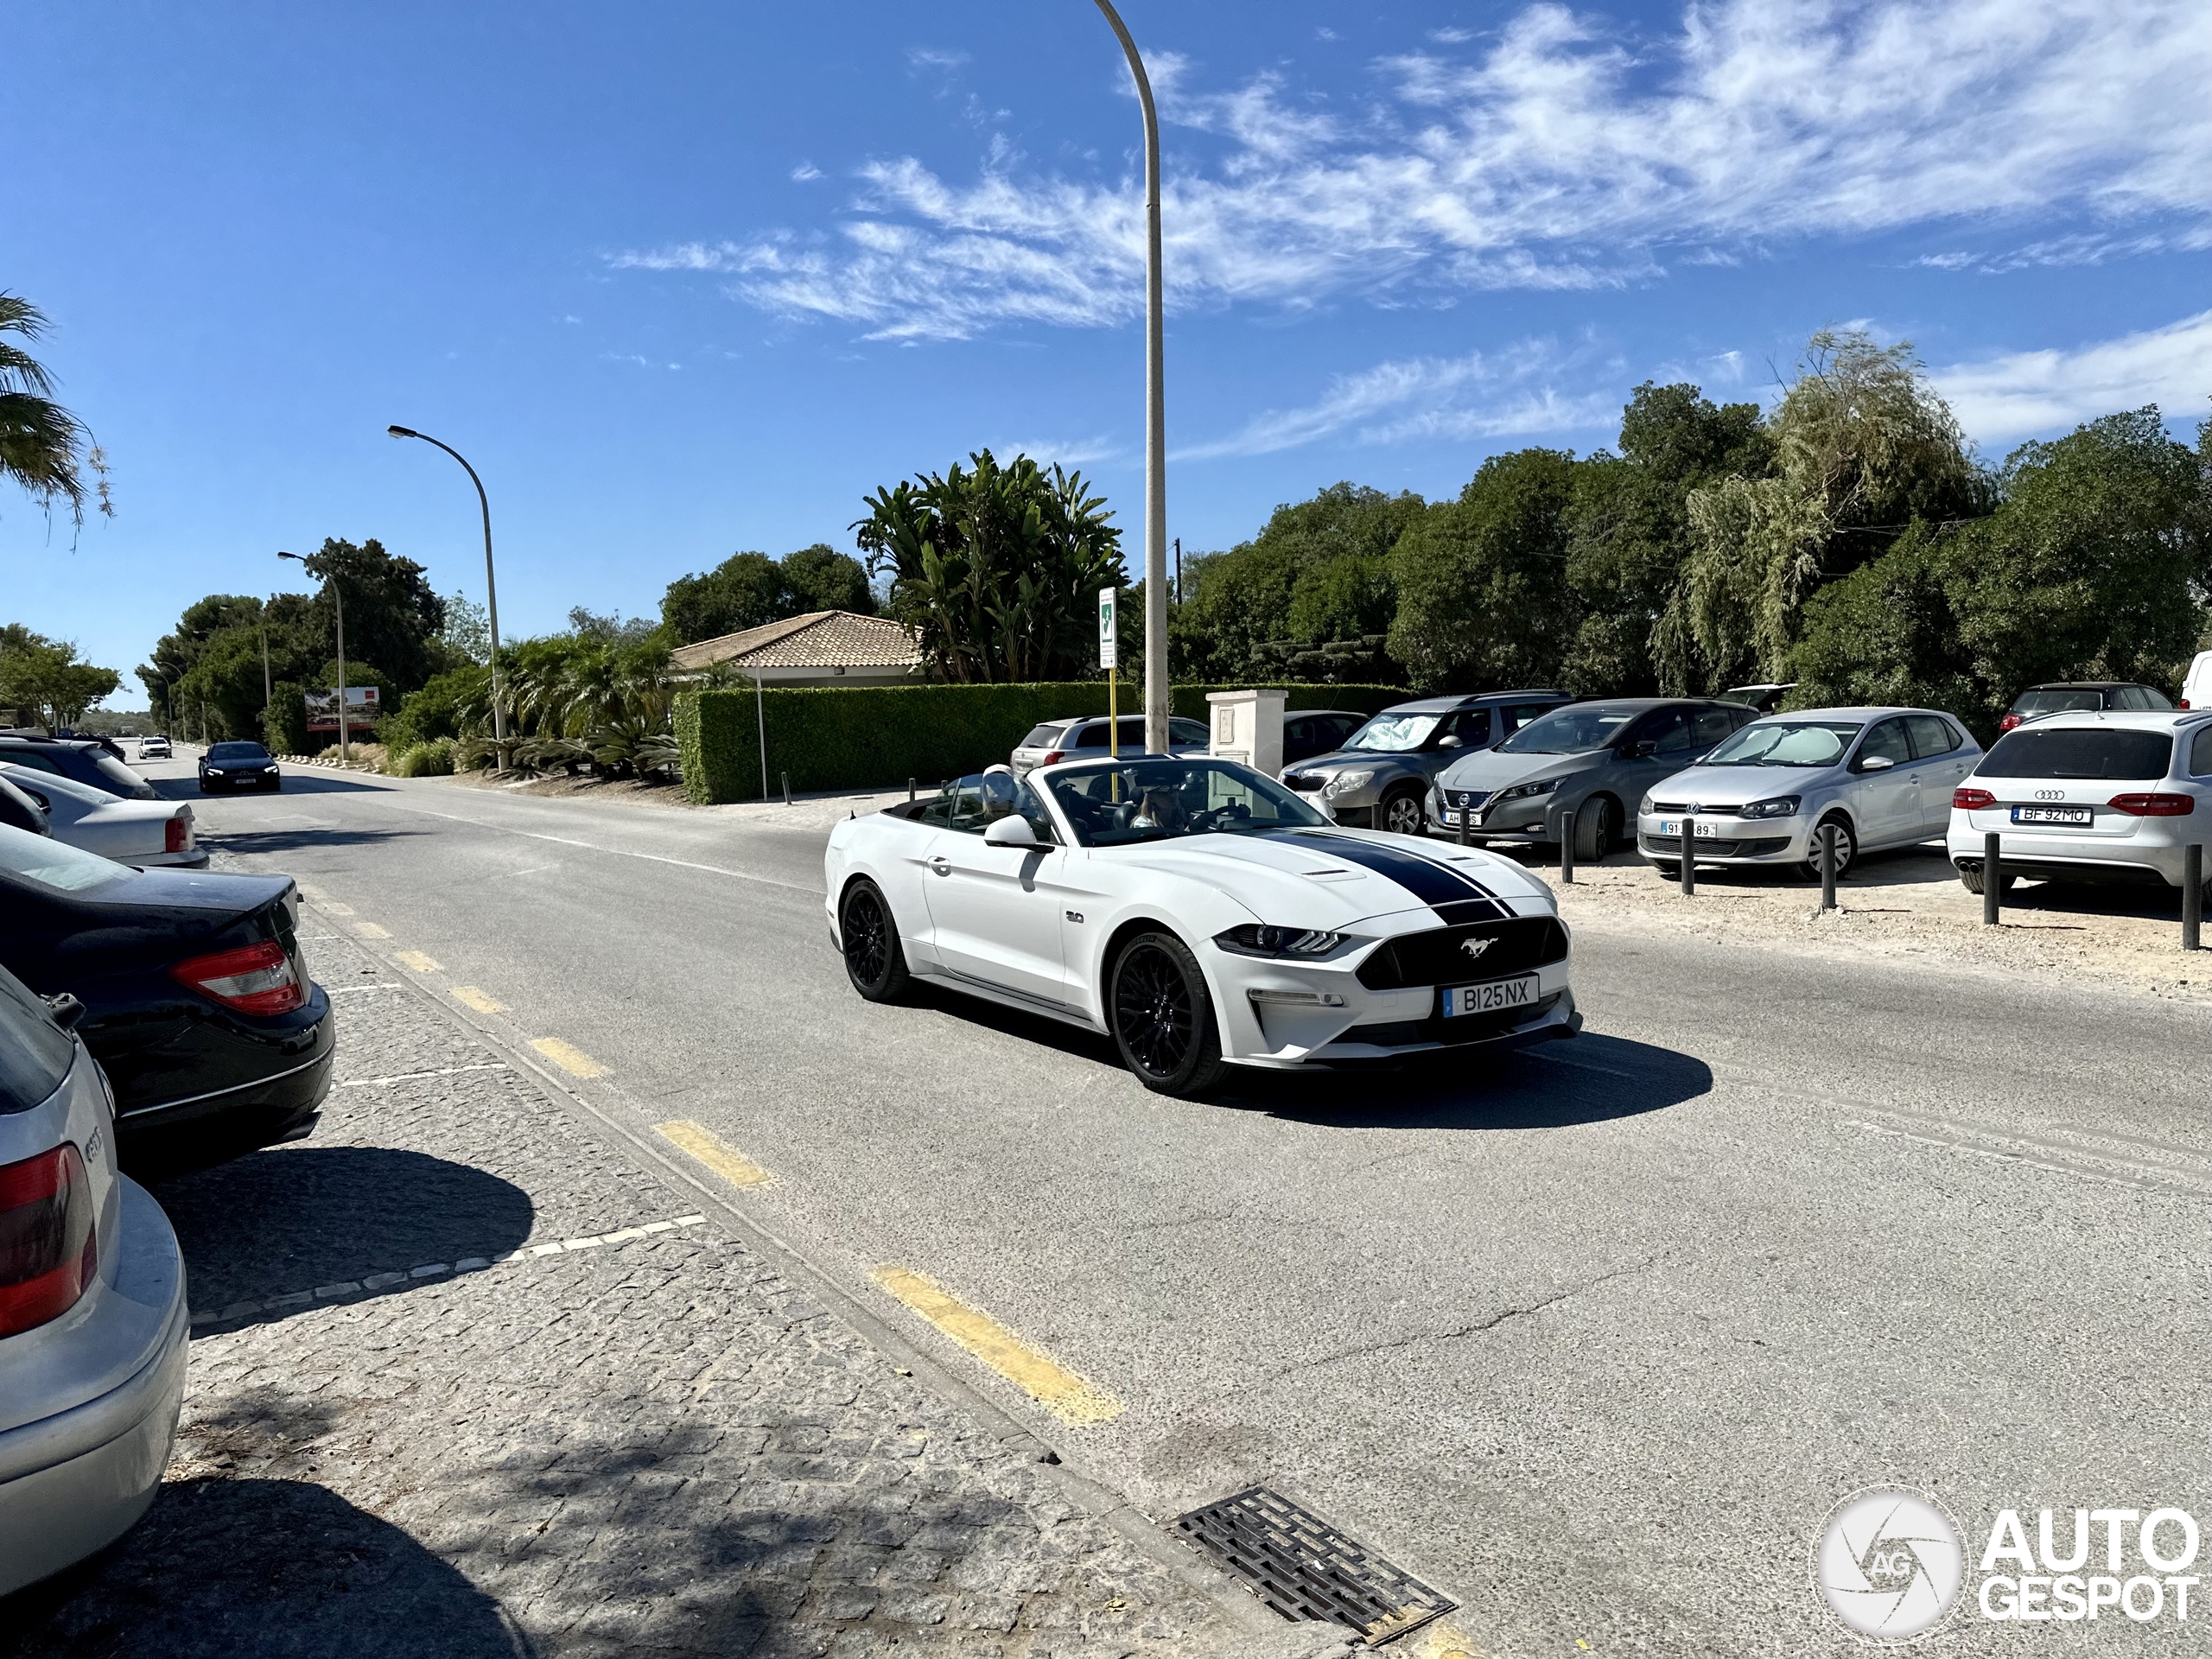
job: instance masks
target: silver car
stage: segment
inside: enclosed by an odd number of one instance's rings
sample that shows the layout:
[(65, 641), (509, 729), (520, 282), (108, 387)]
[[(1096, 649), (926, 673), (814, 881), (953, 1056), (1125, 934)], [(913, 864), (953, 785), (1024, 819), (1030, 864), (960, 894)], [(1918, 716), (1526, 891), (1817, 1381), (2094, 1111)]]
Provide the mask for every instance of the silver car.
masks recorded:
[(184, 1269), (175, 1235), (154, 1198), (116, 1169), (111, 1100), (105, 1077), (67, 1027), (79, 1011), (71, 998), (48, 1003), (0, 969), (0, 1596), (44, 1579), (103, 1548), (130, 1528), (152, 1502), (172, 1451), (185, 1378), (188, 1325)]
[(1916, 844), (1942, 836), (1950, 823), (1953, 793), (1981, 758), (1981, 747), (1952, 716), (1926, 709), (1845, 708), (1791, 712), (1749, 723), (1699, 762), (1651, 789), (1639, 804), (1638, 850), (1665, 874), (1679, 874), (1682, 820), (1694, 817), (1697, 864), (1796, 866), (1817, 877), (1819, 830), (1826, 824), (1837, 828), (1835, 862), (1840, 874), (1865, 851)]
[[(1010, 753), (1010, 768), (1018, 778), (1038, 766), (1072, 760), (1109, 759), (1108, 734), (1109, 721), (1105, 716), (1074, 716), (1037, 725)], [(1170, 716), (1171, 753), (1178, 756), (1206, 755), (1211, 737), (1205, 722)], [(1146, 752), (1144, 716), (1141, 715), (1119, 715), (1116, 749), (1121, 755), (1141, 755)]]
[(1302, 793), (1338, 822), (1411, 835), (1424, 833), (1429, 816), (1426, 802), (1434, 777), (1464, 756), (1491, 748), (1517, 729), (1570, 701), (1563, 691), (1537, 690), (1438, 697), (1395, 705), (1376, 715), (1344, 741), (1341, 750), (1285, 767), (1281, 781)]

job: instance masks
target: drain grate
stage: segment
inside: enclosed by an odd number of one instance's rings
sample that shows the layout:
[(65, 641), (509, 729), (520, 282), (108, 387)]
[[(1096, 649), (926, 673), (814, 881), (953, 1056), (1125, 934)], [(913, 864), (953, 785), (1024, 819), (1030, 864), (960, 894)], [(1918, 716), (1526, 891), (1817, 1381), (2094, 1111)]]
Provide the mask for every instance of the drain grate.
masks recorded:
[(1372, 1643), (1388, 1642), (1454, 1608), (1454, 1602), (1352, 1541), (1294, 1503), (1263, 1488), (1255, 1488), (1178, 1517), (1174, 1529), (1212, 1558), (1285, 1618), (1331, 1621), (1360, 1631)]

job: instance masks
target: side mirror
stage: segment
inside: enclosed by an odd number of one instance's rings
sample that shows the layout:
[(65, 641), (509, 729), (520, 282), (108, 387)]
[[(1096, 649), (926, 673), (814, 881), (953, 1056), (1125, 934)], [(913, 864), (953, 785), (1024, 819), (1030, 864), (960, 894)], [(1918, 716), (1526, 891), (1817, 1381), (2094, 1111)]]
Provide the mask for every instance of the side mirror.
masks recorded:
[(1438, 747), (1442, 748), (1457, 748), (1462, 747), (1462, 740), (1455, 735), (1446, 735), (1439, 740)]
[(1862, 756), (1857, 763), (1857, 770), (1865, 772), (1878, 772), (1891, 769), (1897, 764), (1891, 758), (1878, 755)]
[(1035, 848), (1041, 845), (1033, 828), (1027, 819), (1017, 814), (1010, 814), (992, 823), (985, 831), (983, 839), (986, 845)]
[(73, 1029), (81, 1020), (86, 1011), (85, 1005), (73, 994), (63, 992), (46, 1000), (55, 1025), (64, 1030)]
[(1656, 740), (1643, 740), (1627, 746), (1623, 752), (1625, 759), (1640, 759), (1649, 758), (1657, 753)]

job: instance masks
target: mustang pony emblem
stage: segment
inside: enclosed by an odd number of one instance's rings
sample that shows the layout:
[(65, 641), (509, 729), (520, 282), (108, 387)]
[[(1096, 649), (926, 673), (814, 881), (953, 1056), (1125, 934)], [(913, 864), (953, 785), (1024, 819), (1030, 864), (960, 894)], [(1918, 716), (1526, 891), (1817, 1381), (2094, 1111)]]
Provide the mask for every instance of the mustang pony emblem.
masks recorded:
[(1472, 959), (1478, 959), (1495, 941), (1486, 938), (1471, 938), (1461, 941), (1460, 948)]

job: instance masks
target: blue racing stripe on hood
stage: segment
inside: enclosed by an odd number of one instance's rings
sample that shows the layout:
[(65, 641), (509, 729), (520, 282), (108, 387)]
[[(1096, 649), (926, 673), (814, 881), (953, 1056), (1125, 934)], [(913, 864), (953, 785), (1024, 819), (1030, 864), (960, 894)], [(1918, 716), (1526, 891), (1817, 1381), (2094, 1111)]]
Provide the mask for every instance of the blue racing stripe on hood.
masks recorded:
[(1438, 912), (1446, 921), (1453, 924), (1504, 917), (1514, 913), (1485, 887), (1458, 868), (1402, 849), (1327, 830), (1300, 829), (1262, 832), (1268, 839), (1319, 845), (1330, 854), (1388, 878)]

